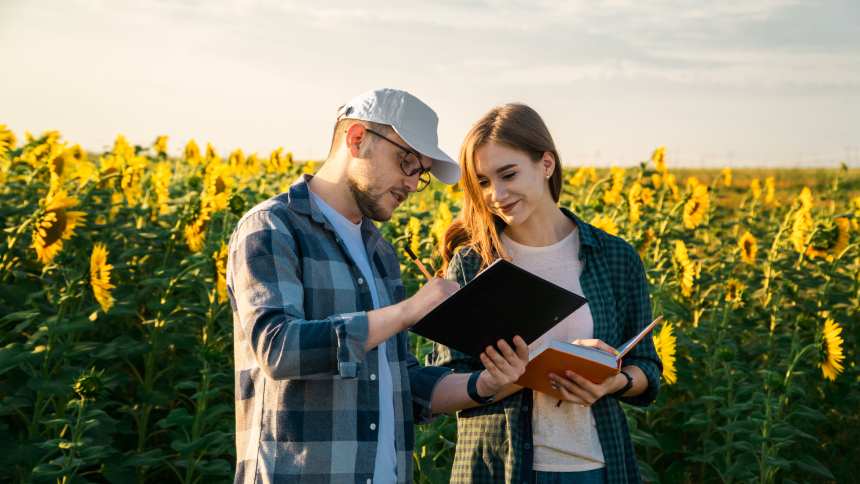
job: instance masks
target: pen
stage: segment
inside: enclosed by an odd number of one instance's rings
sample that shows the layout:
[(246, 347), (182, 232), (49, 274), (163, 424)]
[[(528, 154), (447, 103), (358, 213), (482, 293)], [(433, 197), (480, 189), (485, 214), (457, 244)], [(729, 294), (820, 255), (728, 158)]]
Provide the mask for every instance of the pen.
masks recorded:
[(413, 260), (424, 275), (428, 279), (426, 280), (430, 280), (433, 278), (423, 264), (418, 258), (416, 254), (412, 251), (407, 244), (404, 249), (408, 256)]

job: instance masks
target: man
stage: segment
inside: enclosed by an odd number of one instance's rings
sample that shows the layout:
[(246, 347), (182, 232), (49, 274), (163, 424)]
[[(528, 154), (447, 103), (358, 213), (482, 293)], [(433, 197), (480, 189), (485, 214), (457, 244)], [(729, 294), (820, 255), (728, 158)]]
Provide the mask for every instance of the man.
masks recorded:
[(481, 355), (488, 369), (473, 375), (452, 373), (447, 368), (421, 367), (409, 350), (405, 331), (458, 288), (457, 283), (435, 278), (427, 282), (415, 295), (405, 300), (396, 251), (381, 236), (371, 221), (386, 221), (410, 193), (426, 187), (431, 173), (444, 183), (456, 183), (460, 167), (437, 146), (437, 114), (417, 98), (400, 90), (380, 89), (360, 95), (340, 109), (328, 158), (315, 176), (302, 176), (288, 191), (263, 202), (244, 215), (231, 237), (226, 282), (233, 312), (236, 374), (237, 483), (411, 483), (415, 421), (427, 421), (432, 415), (486, 403), (503, 387), (523, 373), (529, 350), (521, 339), (515, 339), (516, 352), (503, 342)]

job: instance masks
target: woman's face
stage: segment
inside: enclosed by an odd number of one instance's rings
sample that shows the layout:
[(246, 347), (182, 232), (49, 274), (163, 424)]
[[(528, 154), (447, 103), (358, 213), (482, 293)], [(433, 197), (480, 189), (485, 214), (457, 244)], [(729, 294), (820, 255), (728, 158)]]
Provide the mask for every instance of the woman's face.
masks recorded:
[(540, 204), (549, 202), (554, 204), (549, 191), (547, 178), (554, 166), (551, 155), (545, 154), (543, 159), (538, 162), (533, 161), (527, 153), (507, 146), (490, 142), (476, 150), (476, 173), (483, 198), (490, 211), (501, 218), (508, 225), (518, 225), (528, 219)]

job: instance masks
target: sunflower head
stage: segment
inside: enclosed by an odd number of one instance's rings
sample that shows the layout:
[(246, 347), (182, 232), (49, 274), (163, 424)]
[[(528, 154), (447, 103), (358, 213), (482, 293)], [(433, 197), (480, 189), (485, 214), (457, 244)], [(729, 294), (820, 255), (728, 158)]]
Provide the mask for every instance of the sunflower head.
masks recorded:
[(228, 297), (226, 283), (226, 268), (228, 256), (228, 246), (222, 242), (220, 248), (213, 255), (216, 272), (216, 289), (218, 296), (218, 302), (223, 304), (228, 301)]
[(0, 124), (0, 153), (4, 153), (11, 150), (15, 149), (17, 140), (14, 133), (4, 124)]
[(195, 140), (191, 139), (187, 143), (184, 149), (184, 157), (187, 162), (192, 166), (196, 166), (200, 163), (201, 159), (200, 154), (200, 150)]
[(729, 303), (733, 305), (738, 306), (742, 305), (742, 296), (746, 286), (742, 283), (736, 279), (732, 278), (727, 281), (726, 288), (726, 292), (724, 300)]
[[(693, 176), (688, 180), (688, 184), (691, 188), (691, 196), (684, 206), (683, 213), (683, 218), (684, 226), (689, 229), (693, 229), (702, 224), (710, 207), (710, 203), (707, 185), (700, 184)], [(689, 180), (693, 180), (691, 186)]]
[(114, 303), (114, 299), (112, 295), (112, 290), (116, 287), (111, 282), (111, 273), (113, 266), (107, 262), (108, 254), (108, 250), (104, 244), (98, 243), (93, 246), (90, 262), (90, 280), (94, 296), (104, 312), (108, 312)]
[(673, 332), (673, 328), (671, 323), (666, 323), (661, 328), (659, 332), (655, 332), (653, 339), (654, 345), (663, 367), (662, 375), (667, 384), (674, 384), (677, 380), (677, 376), (675, 364), (676, 358), (676, 338)]
[(153, 149), (158, 157), (166, 157), (167, 153), (168, 136), (164, 135), (158, 136), (153, 144)]
[(843, 342), (841, 335), (842, 329), (838, 323), (828, 317), (824, 324), (821, 335), (821, 359), (820, 366), (824, 378), (832, 381), (835, 380), (838, 374), (844, 371), (843, 363), (844, 357), (842, 346)]
[(746, 231), (737, 242), (741, 252), (741, 259), (748, 264), (755, 264), (758, 248), (756, 239), (750, 232)]
[(660, 173), (666, 173), (667, 169), (665, 162), (665, 146), (660, 146), (652, 152), (651, 159), (655, 166), (655, 169)]
[(37, 218), (32, 236), (34, 249), (40, 262), (47, 266), (62, 249), (64, 240), (70, 239), (74, 233), (75, 228), (82, 223), (85, 218), (85, 212), (68, 210), (77, 206), (79, 202), (77, 198), (69, 197), (65, 191), (59, 190), (49, 193), (44, 202), (44, 208)]
[(847, 247), (849, 242), (850, 232), (850, 221), (844, 217), (838, 217), (838, 218), (817, 223), (815, 232), (806, 253), (811, 258), (823, 258), (829, 261), (839, 258)]
[(759, 178), (754, 178), (750, 184), (750, 190), (753, 200), (759, 200), (761, 196), (761, 184)]
[(618, 226), (612, 218), (608, 215), (600, 214), (593, 218), (590, 222), (590, 224), (599, 229), (603, 231), (612, 235), (617, 235), (619, 230)]
[(723, 178), (723, 182), (724, 186), (729, 187), (732, 185), (732, 171), (730, 167), (727, 167), (722, 169), (721, 174)]

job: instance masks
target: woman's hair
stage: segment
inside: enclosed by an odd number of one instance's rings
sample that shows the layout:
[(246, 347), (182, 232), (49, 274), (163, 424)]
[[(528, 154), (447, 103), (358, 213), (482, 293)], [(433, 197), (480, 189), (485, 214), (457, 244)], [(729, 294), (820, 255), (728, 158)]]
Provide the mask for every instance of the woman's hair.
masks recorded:
[(524, 152), (536, 163), (548, 152), (552, 154), (556, 163), (554, 171), (548, 181), (551, 195), (554, 201), (558, 202), (562, 185), (561, 161), (548, 129), (538, 113), (524, 104), (512, 103), (493, 108), (474, 124), (466, 136), (460, 152), (459, 160), (462, 176), (460, 181), (465, 195), (462, 212), (449, 228), (440, 244), (443, 261), (443, 273), (459, 247), (469, 247), (481, 257), (481, 267), (488, 265), (498, 257), (506, 257), (496, 225), (501, 220), (491, 213), (485, 203), (476, 173), (476, 151), (491, 142)]

